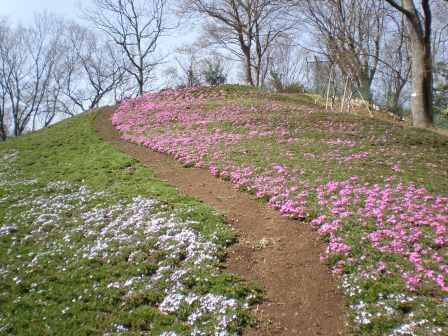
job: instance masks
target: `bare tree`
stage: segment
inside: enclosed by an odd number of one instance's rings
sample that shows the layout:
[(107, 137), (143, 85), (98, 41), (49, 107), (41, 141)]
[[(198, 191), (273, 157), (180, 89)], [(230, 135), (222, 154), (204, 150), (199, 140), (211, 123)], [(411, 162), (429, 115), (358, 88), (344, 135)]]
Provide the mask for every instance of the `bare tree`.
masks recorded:
[[(51, 84), (53, 72), (56, 66), (58, 55), (58, 46), (61, 22), (53, 16), (47, 14), (35, 15), (35, 21), (33, 27), (29, 28), (18, 27), (18, 28), (2, 25), (0, 32), (0, 115), (1, 120), (0, 132), (1, 138), (6, 139), (8, 128), (12, 128), (13, 135), (17, 136), (23, 133), (27, 128), (36, 129), (37, 120), (41, 118), (52, 121), (54, 116), (50, 117), (45, 114), (49, 111), (44, 107)], [(7, 125), (6, 120), (10, 118), (12, 125)]]
[(164, 70), (165, 84), (166, 87), (193, 87), (201, 84), (201, 80), (200, 65), (202, 48), (196, 43), (189, 46), (187, 45), (176, 49), (176, 53), (170, 66)]
[[(0, 81), (0, 140), (2, 141), (6, 140), (7, 136), (7, 115), (6, 111), (7, 93), (5, 89), (1, 80)], [(1, 40), (0, 38), (0, 42), (1, 44)]]
[(269, 53), (270, 65), (269, 71), (271, 83), (276, 90), (280, 91), (293, 84), (297, 84), (304, 81), (304, 62), (305, 58), (299, 49), (292, 42), (292, 37), (286, 35), (275, 42)]
[(112, 44), (107, 42), (101, 42), (95, 34), (87, 29), (75, 23), (72, 23), (66, 27), (67, 36), (65, 60), (63, 65), (65, 76), (58, 77), (63, 81), (59, 85), (63, 87), (63, 94), (69, 98), (81, 111), (85, 111), (97, 107), (104, 98), (109, 94), (115, 91), (120, 84), (126, 80), (126, 64)]
[(165, 22), (165, 16), (166, 0), (93, 0), (93, 7), (84, 11), (84, 16), (100, 30), (107, 34), (111, 40), (122, 48), (129, 61), (129, 66), (126, 70), (134, 77), (138, 84), (138, 90), (139, 96), (143, 94), (146, 88), (147, 82), (150, 79), (155, 67), (160, 64), (161, 60), (153, 57), (156, 50), (159, 39), (169, 28)]
[(384, 47), (382, 51), (379, 69), (378, 68), (379, 76), (383, 82), (384, 96), (386, 105), (393, 113), (401, 116), (402, 95), (403, 91), (410, 81), (411, 65), (410, 55), (411, 49), (409, 38), (405, 23), (402, 16), (395, 13), (390, 13), (390, 18), (387, 25), (388, 32), (385, 36)]
[(7, 130), (8, 126), (6, 121), (7, 117), (7, 97), (8, 99), (7, 85), (6, 81), (9, 76), (8, 72), (8, 68), (6, 60), (4, 56), (5, 51), (3, 46), (7, 45), (8, 37), (11, 31), (8, 29), (7, 22), (4, 18), (0, 22), (0, 140), (4, 141), (7, 137)]
[(18, 136), (26, 131), (48, 126), (60, 117), (71, 116), (97, 106), (106, 99), (118, 101), (131, 94), (128, 60), (121, 49), (111, 41), (106, 42), (99, 39), (98, 35), (75, 23), (66, 22), (53, 15), (45, 14), (36, 15), (34, 24), (30, 27), (25, 27), (9, 25), (5, 20), (0, 20), (0, 139), (6, 139), (9, 129), (12, 136)]
[(27, 123), (22, 121), (23, 118), (25, 122), (30, 113), (26, 112), (22, 112), (22, 93), (23, 83), (26, 76), (26, 55), (23, 51), (22, 48), (24, 44), (23, 34), (15, 30), (9, 30), (6, 37), (3, 38), (0, 47), (0, 56), (2, 60), (2, 71), (1, 80), (2, 78), (3, 103), (4, 113), (7, 109), (14, 120), (14, 125), (10, 125), (13, 129), (14, 135), (18, 135), (20, 133), (21, 125), (25, 125)]
[[(36, 116), (43, 113), (43, 106), (51, 87), (53, 74), (57, 65), (60, 50), (59, 45), (63, 27), (62, 21), (54, 15), (44, 13), (35, 15), (35, 24), (29, 29), (22, 32), (25, 33), (25, 52), (29, 55), (30, 61), (29, 67), (30, 75), (25, 79), (29, 82), (23, 82), (25, 88), (28, 87), (26, 92), (28, 96), (24, 96), (23, 106), (26, 107), (21, 111), (26, 111), (22, 123), (19, 128), (20, 133), (15, 135), (20, 135), (28, 125), (34, 130), (37, 127), (36, 122)], [(31, 126), (26, 124), (31, 122)], [(29, 113), (29, 118), (26, 114)]]
[(348, 0), (344, 1), (336, 0), (321, 1), (311, 0), (298, 1), (299, 9), (303, 10), (306, 21), (310, 26), (320, 49), (320, 53), (325, 55), (331, 63), (337, 65), (346, 77), (350, 77), (357, 91), (367, 100), (371, 100), (371, 87), (378, 67), (384, 31), (384, 22), (386, 14), (383, 0)]
[(433, 101), (433, 67), (431, 39), (432, 23), (431, 0), (420, 0), (421, 10), (418, 9), (414, 0), (401, 0), (401, 5), (393, 0), (386, 0), (389, 4), (403, 15), (408, 25), (412, 48), (412, 83), (411, 106), (412, 122), (415, 127), (429, 127), (433, 125), (432, 105)]
[(191, 87), (199, 85), (201, 81), (200, 76), (199, 65), (200, 57), (200, 50), (197, 45), (193, 45), (190, 47), (187, 46), (177, 49), (177, 54), (180, 56), (175, 58), (177, 64), (180, 71), (180, 75), (178, 76), (180, 81), (180, 85), (187, 87)]
[(223, 47), (243, 62), (246, 84), (261, 86), (267, 73), (268, 51), (272, 44), (281, 34), (294, 28), (294, 24), (286, 19), (284, 8), (280, 1), (264, 0), (249, 0), (245, 1), (233, 0), (184, 0), (183, 10), (202, 14), (207, 20), (206, 33), (213, 44)]
[(448, 57), (448, 24), (447, 20), (448, 14), (448, 3), (443, 0), (436, 0), (432, 2), (433, 9), (432, 32), (432, 53), (434, 69), (434, 85), (436, 86), (439, 84), (440, 80), (444, 81), (446, 73), (439, 71), (441, 69), (439, 65), (447, 63)]
[(36, 115), (40, 113), (42, 105), (51, 82), (52, 72), (56, 64), (60, 31), (59, 21), (54, 17), (47, 14), (35, 16), (35, 22), (32, 28), (26, 28), (20, 27), (10, 30), (0, 47), (0, 56), (2, 60), (2, 87), (8, 98), (4, 109), (10, 110), (13, 132), (15, 136), (21, 135), (34, 120)]

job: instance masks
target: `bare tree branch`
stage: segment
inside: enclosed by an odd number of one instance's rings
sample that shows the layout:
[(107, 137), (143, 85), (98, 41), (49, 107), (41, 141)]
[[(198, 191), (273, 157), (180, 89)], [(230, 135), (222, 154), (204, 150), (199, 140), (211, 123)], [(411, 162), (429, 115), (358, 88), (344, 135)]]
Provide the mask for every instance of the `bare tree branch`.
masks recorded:
[(122, 49), (129, 62), (127, 69), (128, 73), (134, 77), (138, 84), (139, 94), (143, 94), (146, 88), (147, 82), (156, 66), (161, 63), (161, 59), (152, 57), (156, 50), (159, 38), (167, 32), (170, 28), (165, 22), (166, 0), (152, 0), (148, 1), (138, 0), (93, 0), (93, 7), (84, 11), (84, 16), (100, 30), (104, 32), (110, 39)]

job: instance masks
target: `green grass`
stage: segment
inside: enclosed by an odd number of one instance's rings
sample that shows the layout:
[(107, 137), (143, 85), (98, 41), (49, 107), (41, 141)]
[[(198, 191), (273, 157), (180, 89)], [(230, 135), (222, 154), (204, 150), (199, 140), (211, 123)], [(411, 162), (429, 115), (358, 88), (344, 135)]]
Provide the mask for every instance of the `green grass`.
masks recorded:
[[(4, 160), (0, 166), (0, 335), (93, 335), (118, 332), (124, 327), (130, 335), (145, 334), (158, 335), (165, 331), (176, 331), (178, 335), (191, 334), (191, 327), (186, 321), (199, 304), (185, 305), (173, 312), (161, 311), (158, 307), (172, 284), (168, 277), (153, 282), (151, 289), (143, 286), (163, 265), (171, 272), (177, 269), (188, 269), (191, 273), (181, 279), (184, 292), (202, 296), (209, 293), (239, 302), (234, 309), (237, 318), (228, 325), (228, 330), (235, 332), (250, 321), (246, 304), (258, 300), (258, 292), (233, 275), (219, 271), (220, 263), (225, 256), (225, 248), (235, 240), (235, 235), (216, 211), (157, 180), (151, 172), (133, 159), (122, 154), (98, 139), (91, 124), (95, 111), (60, 123), (50, 128), (8, 141), (0, 145), (0, 155)], [(154, 201), (143, 220), (175, 220), (185, 232), (194, 231), (201, 243), (212, 242), (216, 248), (212, 254), (215, 258), (195, 266), (181, 254), (170, 255), (167, 250), (156, 246), (157, 240), (171, 229), (163, 228), (149, 236), (141, 227), (108, 227), (115, 220), (128, 220), (137, 210), (138, 198)], [(211, 313), (208, 322), (202, 326), (206, 330), (214, 330), (216, 314)], [(110, 285), (134, 278), (142, 278), (129, 287)], [(96, 254), (94, 248), (98, 242), (106, 242), (108, 248)], [(92, 213), (96, 210), (109, 212), (104, 216)], [(118, 234), (126, 236), (126, 240), (115, 239)], [(92, 223), (86, 220), (87, 213), (93, 217)]]
[[(236, 319), (227, 326), (234, 333), (250, 320), (245, 304), (259, 299), (259, 293), (236, 277), (218, 270), (225, 253), (225, 248), (236, 239), (221, 216), (207, 206), (158, 181), (148, 169), (99, 140), (91, 126), (95, 113), (89, 113), (61, 123), (51, 128), (0, 144), (0, 157), (17, 154), (17, 160), (5, 159), (0, 165), (0, 334), (38, 335), (57, 334), (79, 335), (113, 333), (124, 327), (131, 334), (149, 333), (155, 335), (170, 330), (182, 335), (192, 333), (187, 319), (198, 307), (198, 303), (181, 305), (175, 312), (160, 311), (159, 307), (172, 283), (166, 276), (149, 288), (137, 281), (132, 291), (122, 286), (108, 286), (138, 277), (148, 280), (164, 267), (174, 270), (188, 268), (191, 272), (182, 278), (183, 292), (202, 296), (210, 293), (237, 300)], [(223, 86), (226, 97), (215, 98), (203, 106), (206, 111), (230, 104), (255, 105), (260, 110), (251, 117), (251, 122), (270, 130), (281, 128), (298, 141), (281, 143), (276, 135), (248, 138), (234, 144), (217, 145), (210, 149), (210, 156), (216, 151), (222, 151), (226, 162), (242, 167), (250, 166), (256, 174), (269, 175), (274, 163), (286, 166), (295, 178), (294, 184), (307, 183), (308, 189), (333, 181), (340, 181), (359, 175), (360, 183), (383, 184), (386, 177), (394, 175), (405, 183), (412, 182), (437, 194), (448, 194), (448, 139), (428, 131), (398, 127), (383, 121), (347, 114), (321, 112), (313, 103), (312, 97), (307, 95), (270, 95), (242, 86)], [(392, 315), (383, 314), (366, 324), (353, 324), (355, 333), (361, 335), (383, 335), (405, 321), (432, 318), (432, 324), (446, 327), (446, 309), (435, 289), (427, 288), (410, 301), (408, 296), (393, 298), (394, 293), (407, 293), (399, 277), (381, 277), (373, 280), (356, 278), (356, 271), (347, 266), (341, 279), (357, 286), (359, 293), (346, 299), (353, 306), (363, 302), (370, 307), (354, 307), (357, 312), (364, 310), (370, 314), (381, 308), (378, 301), (395, 309)], [(159, 217), (166, 221), (173, 215), (184, 230), (192, 230), (202, 237), (201, 243), (212, 242), (216, 247), (214, 260), (193, 268), (182, 253), (171, 255), (167, 250), (157, 246), (157, 242), (169, 229), (165, 227), (148, 237), (142, 229), (122, 228), (120, 233), (130, 237), (129, 241), (110, 240), (106, 256), (81, 257), (103, 237), (109, 238), (113, 231), (100, 232), (109, 224), (127, 214), (138, 197), (157, 201), (148, 211), (147, 221)], [(359, 242), (371, 228), (354, 220), (342, 227), (355, 256), (367, 254), (366, 269), (380, 260), (400, 264), (402, 259), (383, 255)], [(224, 121), (206, 124), (210, 132), (214, 127), (230, 133), (247, 134), (244, 127)], [(109, 215), (89, 224), (81, 217), (95, 209), (109, 211)], [(198, 322), (209, 334), (214, 327), (216, 315), (204, 313)], [(317, 201), (311, 194), (306, 220), (322, 213)], [(347, 156), (366, 151), (369, 155), (359, 160), (343, 161)], [(338, 139), (352, 141), (354, 146), (334, 145), (327, 142)], [(57, 215), (58, 222), (39, 216), (48, 210)], [(266, 103), (282, 103), (282, 108), (271, 111)], [(183, 130), (181, 126), (172, 125), (170, 132)], [(331, 266), (339, 256), (333, 256), (326, 261)], [(398, 164), (401, 170), (397, 173), (392, 168)], [(66, 187), (52, 182), (68, 182)], [(160, 128), (150, 132), (163, 133), (164, 129)], [(216, 88), (203, 88), (206, 93)], [(79, 191), (82, 185), (87, 191)]]
[[(299, 95), (295, 98), (275, 95), (271, 99), (287, 104), (284, 111), (267, 111), (259, 114), (258, 125), (267, 129), (283, 128), (288, 130), (289, 136), (299, 140), (289, 143), (280, 140), (276, 135), (243, 140), (239, 143), (211, 148), (210, 153), (223, 150), (226, 164), (230, 163), (238, 167), (251, 167), (255, 176), (269, 175), (273, 163), (283, 165), (296, 178), (292, 183), (299, 186), (303, 183), (313, 187), (324, 185), (330, 181), (343, 181), (357, 175), (360, 180), (359, 184), (382, 185), (387, 177), (394, 176), (405, 184), (412, 183), (426, 188), (433, 194), (448, 195), (448, 139), (430, 131), (411, 128), (402, 128), (380, 120), (348, 114), (319, 112), (317, 106), (312, 113), (303, 112), (302, 107), (312, 106)], [(416, 335), (442, 335), (447, 329), (446, 297), (432, 285), (419, 291), (417, 295), (406, 290), (400, 276), (381, 276), (377, 278), (365, 279), (356, 275), (357, 271), (353, 266), (346, 266), (340, 283), (351, 283), (354, 288), (352, 296), (347, 297), (347, 303), (352, 307), (352, 332), (357, 335), (389, 335), (391, 331), (411, 321), (429, 321), (438, 328), (413, 327)], [(376, 225), (362, 227), (355, 215), (353, 221), (345, 223), (342, 229), (349, 245), (354, 247), (350, 255), (367, 257), (365, 264), (359, 263), (355, 267), (369, 269), (379, 261), (404, 267), (410, 267), (402, 257), (394, 257), (379, 253), (365, 242), (366, 232), (375, 230)], [(312, 194), (307, 203), (305, 222), (322, 213), (321, 207)], [(337, 139), (352, 141), (353, 146), (335, 145), (327, 143)], [(367, 157), (345, 161), (350, 155), (366, 152)], [(333, 266), (341, 257), (336, 255), (326, 261), (329, 267)], [(358, 320), (361, 312), (365, 312), (369, 324)], [(213, 126), (233, 131), (225, 123)], [(389, 315), (383, 308), (387, 307), (395, 313)], [(269, 96), (264, 95), (260, 100), (269, 101)], [(446, 256), (446, 248), (442, 248), (441, 254)], [(399, 167), (399, 171), (394, 170), (395, 165)], [(408, 293), (401, 296), (396, 293)], [(330, 219), (332, 214), (326, 214)]]
[[(351, 329), (355, 335), (445, 335), (448, 329), (447, 303), (446, 292), (433, 280), (423, 279), (416, 288), (406, 285), (406, 276), (420, 272), (410, 259), (412, 248), (427, 250), (441, 258), (422, 257), (427, 268), (436, 270), (448, 282), (446, 272), (440, 268), (448, 262), (446, 244), (434, 241), (435, 232), (418, 219), (418, 210), (406, 201), (415, 186), (423, 196), (414, 195), (412, 201), (440, 216), (437, 220), (444, 224), (446, 210), (426, 205), (437, 196), (443, 199), (448, 192), (448, 139), (431, 131), (404, 127), (378, 119), (360, 115), (323, 111), (322, 107), (314, 104), (313, 96), (302, 94), (270, 94), (237, 87), (235, 91), (229, 90), (225, 96), (212, 95), (208, 103), (202, 101), (183, 111), (187, 120), (192, 111), (203, 111), (204, 122), (175, 132), (178, 121), (172, 120), (161, 133), (163, 141), (172, 141), (173, 135), (189, 137), (188, 145), (175, 143), (165, 150), (183, 159), (186, 153), (199, 153), (194, 159), (213, 173), (237, 184), (240, 190), (247, 190), (260, 199), (280, 208), (287, 204), (285, 200), (293, 200), (303, 212), (293, 216), (300, 219), (304, 225), (322, 215), (326, 216), (325, 223), (329, 224), (338, 219), (341, 227), (333, 228), (333, 235), (321, 233), (326, 242), (336, 238), (349, 245), (349, 250), (333, 253), (330, 249), (323, 253), (329, 268), (338, 275), (339, 283), (346, 294)], [(388, 229), (399, 230), (401, 225), (404, 229), (397, 234), (396, 240), (403, 246), (403, 251), (387, 250), (380, 251), (369, 237), (381, 230), (383, 224)], [(214, 141), (214, 129), (242, 137), (237, 141)], [(422, 232), (414, 241), (404, 241), (408, 231)], [(319, 194), (323, 189), (328, 191), (328, 202), (321, 202)], [(206, 145), (195, 132), (202, 136), (208, 132), (211, 145)], [(150, 109), (147, 113), (149, 126), (157, 118)], [(363, 215), (364, 208), (375, 208), (377, 215)], [(219, 117), (212, 121), (207, 115), (219, 108)], [(387, 244), (393, 239), (389, 231), (380, 242)], [(350, 184), (345, 190), (338, 184), (340, 189), (330, 190), (336, 183)], [(194, 166), (192, 158), (188, 156), (188, 166)], [(342, 215), (338, 206), (349, 211)], [(146, 113), (130, 109), (127, 113)], [(380, 261), (386, 265), (383, 270), (379, 269)], [(236, 117), (234, 111), (244, 111)], [(205, 148), (208, 155), (201, 156)], [(314, 223), (317, 228), (324, 223)], [(431, 216), (425, 214), (423, 220)]]

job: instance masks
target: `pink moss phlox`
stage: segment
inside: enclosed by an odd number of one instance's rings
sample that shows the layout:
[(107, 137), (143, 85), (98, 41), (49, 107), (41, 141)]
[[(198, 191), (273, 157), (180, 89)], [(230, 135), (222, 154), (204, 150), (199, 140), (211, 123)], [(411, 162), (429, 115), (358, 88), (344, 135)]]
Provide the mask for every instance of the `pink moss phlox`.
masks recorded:
[[(293, 146), (302, 140), (291, 134), (287, 127), (270, 127), (258, 121), (259, 110), (282, 111), (282, 106), (276, 103), (258, 106), (230, 103), (216, 103), (212, 109), (208, 104), (224, 96), (223, 92), (202, 91), (197, 88), (178, 90), (167, 90), (123, 101), (112, 116), (112, 122), (121, 133), (123, 139), (144, 145), (152, 150), (169, 154), (185, 164), (207, 168), (214, 176), (227, 179), (237, 187), (247, 190), (257, 197), (266, 199), (271, 207), (279, 210), (283, 215), (294, 218), (306, 218), (311, 208), (317, 212), (311, 224), (319, 234), (328, 237), (328, 245), (322, 261), (334, 260), (329, 256), (336, 255), (336, 261), (331, 265), (333, 273), (342, 273), (347, 265), (363, 264), (368, 258), (363, 252), (371, 249), (383, 256), (384, 260), (372, 262), (371, 269), (385, 276), (392, 274), (399, 275), (408, 290), (414, 291), (426, 284), (436, 285), (442, 291), (448, 292), (448, 266), (446, 262), (448, 242), (448, 198), (438, 195), (433, 195), (426, 189), (403, 183), (395, 176), (385, 177), (383, 184), (372, 185), (361, 183), (359, 178), (354, 176), (344, 181), (332, 181), (313, 187), (300, 177), (300, 171), (281, 163), (272, 163), (262, 170), (254, 166), (238, 164), (230, 157), (227, 149), (246, 140), (272, 138), (281, 143)], [(370, 154), (365, 151), (344, 155), (338, 149), (331, 158), (345, 162), (367, 158)], [(330, 134), (339, 130), (351, 130), (355, 125), (330, 121), (321, 121), (319, 127), (327, 128)], [(328, 145), (336, 146), (355, 147), (356, 143), (351, 140), (335, 138), (325, 141)], [(357, 225), (362, 233), (362, 237), (351, 237), (346, 229)], [(302, 153), (305, 159), (316, 159), (316, 153)], [(240, 156), (250, 156), (250, 151), (245, 148), (238, 151)], [(359, 271), (367, 277), (371, 271), (360, 266)], [(391, 168), (396, 174), (401, 172), (401, 167), (397, 164)], [(292, 158), (294, 153), (286, 152), (286, 157)], [(311, 202), (311, 198), (317, 198), (317, 205)]]

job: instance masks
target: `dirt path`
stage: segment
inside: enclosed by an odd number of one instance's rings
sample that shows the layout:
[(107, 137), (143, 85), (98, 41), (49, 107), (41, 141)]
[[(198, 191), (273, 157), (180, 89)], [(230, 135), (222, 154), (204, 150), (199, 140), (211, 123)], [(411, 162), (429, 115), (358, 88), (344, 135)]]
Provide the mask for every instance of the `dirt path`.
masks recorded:
[(95, 126), (101, 138), (110, 143), (119, 150), (135, 158), (154, 171), (158, 178), (167, 182), (182, 191), (210, 205), (225, 214), (228, 220), (239, 233), (239, 243), (234, 246), (230, 252), (227, 264), (229, 271), (236, 273), (249, 280), (254, 280), (266, 290), (266, 301), (257, 308), (255, 313), (260, 322), (259, 328), (246, 330), (244, 335), (300, 335), (307, 336), (320, 335), (324, 336), (345, 335), (344, 320), (345, 311), (342, 295), (336, 290), (335, 282), (325, 266), (319, 262), (319, 256), (324, 248), (317, 235), (309, 226), (283, 217), (277, 212), (261, 202), (251, 199), (249, 194), (236, 191), (232, 185), (214, 177), (205, 169), (183, 168), (178, 162), (166, 155), (154, 152), (142, 146), (122, 141), (110, 121), (111, 109), (103, 109), (96, 118)]

